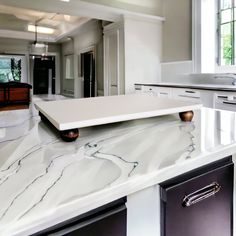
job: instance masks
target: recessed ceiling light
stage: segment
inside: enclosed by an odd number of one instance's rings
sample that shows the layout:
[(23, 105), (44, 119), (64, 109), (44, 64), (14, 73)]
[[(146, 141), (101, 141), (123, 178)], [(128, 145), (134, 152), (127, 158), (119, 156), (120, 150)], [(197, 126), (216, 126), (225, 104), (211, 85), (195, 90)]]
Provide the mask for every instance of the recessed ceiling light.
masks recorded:
[(66, 2), (70, 2), (70, 0), (61, 0), (59, 1)]
[(32, 32), (36, 32), (36, 27), (37, 29), (37, 33), (49, 34), (53, 34), (55, 30), (51, 28), (39, 26), (32, 25), (28, 25), (28, 31)]

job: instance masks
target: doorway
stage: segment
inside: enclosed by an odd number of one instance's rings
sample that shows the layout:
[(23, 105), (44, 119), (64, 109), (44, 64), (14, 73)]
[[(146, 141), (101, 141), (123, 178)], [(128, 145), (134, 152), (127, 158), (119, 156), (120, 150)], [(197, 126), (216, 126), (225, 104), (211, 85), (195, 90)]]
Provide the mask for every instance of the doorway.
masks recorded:
[(33, 66), (33, 94), (55, 94), (55, 56), (32, 56)]
[(95, 97), (96, 95), (96, 89), (95, 70), (95, 63), (94, 52), (92, 51), (86, 51), (88, 52), (81, 53), (81, 73), (84, 80), (84, 89), (83, 87), (84, 96), (85, 98), (90, 97)]

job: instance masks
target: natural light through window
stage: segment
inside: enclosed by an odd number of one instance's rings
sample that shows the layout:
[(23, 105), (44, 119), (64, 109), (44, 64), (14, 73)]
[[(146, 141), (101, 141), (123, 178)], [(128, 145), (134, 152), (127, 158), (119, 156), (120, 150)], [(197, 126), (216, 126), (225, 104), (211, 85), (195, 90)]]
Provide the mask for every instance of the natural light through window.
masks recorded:
[(219, 9), (218, 18), (219, 26), (218, 30), (219, 34), (219, 64), (224, 66), (225, 65), (234, 65), (236, 64), (235, 51), (235, 31), (236, 9), (236, 0), (219, 0)]

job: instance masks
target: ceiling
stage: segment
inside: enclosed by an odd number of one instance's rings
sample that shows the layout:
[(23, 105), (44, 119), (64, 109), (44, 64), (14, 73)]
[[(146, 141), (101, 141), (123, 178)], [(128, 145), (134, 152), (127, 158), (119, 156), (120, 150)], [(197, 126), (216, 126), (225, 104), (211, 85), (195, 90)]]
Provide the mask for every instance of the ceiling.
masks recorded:
[(37, 23), (38, 26), (51, 27), (56, 31), (51, 35), (43, 34), (38, 34), (38, 41), (51, 42), (60, 42), (76, 33), (82, 25), (92, 19), (100, 19), (110, 21), (116, 21), (120, 19), (121, 14), (119, 10), (97, 4), (85, 2), (82, 0), (67, 0), (69, 1), (58, 0), (0, 0), (0, 37), (21, 39), (34, 40), (35, 34), (27, 30), (28, 25)]
[(38, 34), (38, 39), (43, 41), (56, 42), (62, 40), (64, 38), (69, 36), (83, 24), (90, 20), (90, 17), (77, 16), (73, 16), (65, 14), (55, 13), (51, 13), (23, 8), (8, 6), (4, 5), (0, 5), (0, 33), (1, 37), (26, 39), (33, 40), (35, 37), (35, 33), (29, 32), (28, 29), (28, 25), (34, 25), (46, 27), (54, 29), (54, 34)]
[[(35, 24), (37, 21), (37, 25), (47, 27), (53, 28), (55, 31), (53, 35), (41, 34), (38, 35), (38, 41), (51, 42), (59, 42), (64, 40), (68, 37), (73, 36), (79, 29), (82, 25), (92, 19), (97, 19), (115, 22), (120, 20), (122, 15), (130, 16), (134, 16), (138, 15), (134, 12), (109, 6), (99, 4), (85, 0), (9, 0), (0, 0), (0, 37), (21, 39), (34, 40), (35, 34), (31, 32), (28, 32), (27, 28), (28, 24)], [(157, 0), (149, 0), (153, 2)]]

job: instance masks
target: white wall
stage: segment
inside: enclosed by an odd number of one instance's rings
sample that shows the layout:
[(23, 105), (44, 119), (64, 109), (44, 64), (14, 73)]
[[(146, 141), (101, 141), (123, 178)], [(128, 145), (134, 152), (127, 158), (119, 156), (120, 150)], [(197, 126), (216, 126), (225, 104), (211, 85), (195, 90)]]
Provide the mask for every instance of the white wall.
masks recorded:
[(180, 0), (176, 1), (170, 0), (165, 0), (163, 4), (163, 15), (165, 18), (163, 25), (163, 46), (162, 53), (163, 51), (162, 66), (162, 82), (170, 82), (187, 83), (190, 77), (186, 75), (194, 72), (194, 67), (192, 59), (192, 0)]
[(171, 0), (164, 0), (164, 9), (163, 13), (165, 18), (163, 25), (163, 57), (162, 62), (168, 62), (181, 61), (192, 60), (192, 7), (191, 0), (179, 0), (175, 1)]
[(62, 80), (62, 90), (61, 88), (62, 94), (71, 94), (69, 95), (74, 96), (74, 80), (72, 79), (65, 79), (65, 56), (67, 55), (74, 54), (74, 44), (73, 40), (71, 40), (62, 44), (61, 55), (62, 55), (61, 60), (61, 62), (63, 70), (61, 70)]
[(134, 93), (134, 83), (156, 83), (161, 81), (161, 72), (160, 63), (162, 56), (162, 22), (154, 21), (156, 22), (133, 19), (129, 18), (125, 18), (124, 21), (125, 55), (125, 94)]
[(161, 66), (162, 82), (182, 83), (186, 83), (190, 82), (190, 78), (189, 74), (193, 73), (193, 65), (192, 61), (175, 61), (177, 62), (162, 63)]

